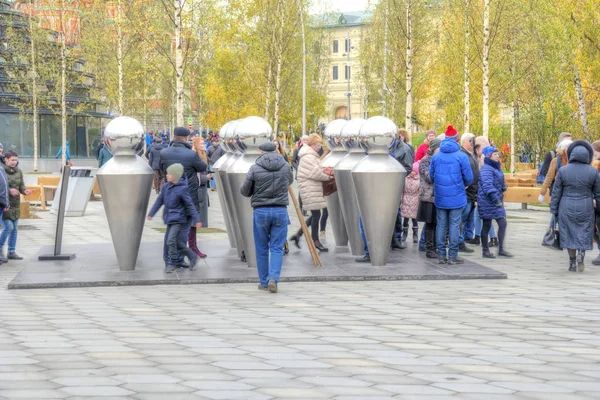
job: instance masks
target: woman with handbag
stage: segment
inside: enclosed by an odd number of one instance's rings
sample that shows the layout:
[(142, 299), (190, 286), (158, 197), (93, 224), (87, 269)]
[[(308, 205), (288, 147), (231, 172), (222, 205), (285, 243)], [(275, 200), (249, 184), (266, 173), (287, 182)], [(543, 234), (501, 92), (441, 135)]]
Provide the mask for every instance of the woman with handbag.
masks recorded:
[(550, 210), (558, 222), (560, 237), (560, 247), (568, 249), (569, 259), (569, 271), (584, 271), (585, 250), (593, 250), (593, 241), (595, 225), (594, 211), (600, 210), (600, 176), (595, 168), (590, 165), (593, 158), (593, 149), (590, 144), (581, 140), (572, 143), (566, 151), (568, 164), (559, 169), (553, 188)]
[[(324, 169), (321, 165), (321, 160), (319, 153), (322, 147), (323, 140), (318, 134), (311, 134), (307, 139), (305, 145), (299, 150), (299, 162), (297, 178), (299, 187), (299, 193), (303, 203), (303, 210), (310, 211), (311, 214), (305, 223), (311, 227), (311, 237), (317, 249), (322, 252), (329, 251), (321, 243), (319, 237), (319, 224), (321, 217), (321, 210), (326, 209), (326, 203), (323, 191), (323, 182), (328, 182), (334, 179), (332, 169)], [(300, 230), (289, 239), (299, 247), (299, 240), (302, 235), (302, 230)]]
[(499, 249), (498, 256), (511, 258), (513, 256), (504, 249), (504, 242), (507, 226), (506, 213), (503, 202), (504, 194), (507, 188), (501, 167), (499, 151), (493, 146), (489, 146), (483, 149), (484, 163), (480, 170), (480, 177), (478, 191), (478, 203), (479, 213), (483, 223), (481, 235), (482, 249), (482, 256), (485, 258), (497, 258), (490, 250), (488, 242), (488, 235), (492, 224), (492, 220), (496, 220), (498, 227), (498, 233)]

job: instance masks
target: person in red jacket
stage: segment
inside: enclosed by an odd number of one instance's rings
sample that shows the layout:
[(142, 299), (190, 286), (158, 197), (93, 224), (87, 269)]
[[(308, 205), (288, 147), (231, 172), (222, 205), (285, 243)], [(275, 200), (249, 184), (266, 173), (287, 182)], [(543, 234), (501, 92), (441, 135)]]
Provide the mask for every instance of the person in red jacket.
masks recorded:
[(429, 144), (436, 136), (436, 132), (433, 130), (429, 130), (428, 132), (427, 130), (425, 141), (418, 148), (416, 152), (414, 161), (416, 162), (421, 160), (426, 155), (429, 148)]

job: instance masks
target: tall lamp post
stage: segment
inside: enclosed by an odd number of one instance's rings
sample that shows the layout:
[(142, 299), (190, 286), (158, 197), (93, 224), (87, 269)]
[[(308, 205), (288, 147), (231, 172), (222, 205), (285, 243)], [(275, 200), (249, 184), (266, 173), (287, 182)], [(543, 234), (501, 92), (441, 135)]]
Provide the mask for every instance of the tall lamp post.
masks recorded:
[(346, 52), (342, 56), (347, 56), (347, 63), (345, 73), (347, 76), (347, 91), (345, 94), (347, 97), (347, 119), (350, 120), (351, 118), (351, 96), (352, 94), (350, 86), (351, 72), (350, 57), (350, 53), (352, 49), (350, 38), (350, 29), (348, 29), (348, 33), (346, 39), (345, 48)]

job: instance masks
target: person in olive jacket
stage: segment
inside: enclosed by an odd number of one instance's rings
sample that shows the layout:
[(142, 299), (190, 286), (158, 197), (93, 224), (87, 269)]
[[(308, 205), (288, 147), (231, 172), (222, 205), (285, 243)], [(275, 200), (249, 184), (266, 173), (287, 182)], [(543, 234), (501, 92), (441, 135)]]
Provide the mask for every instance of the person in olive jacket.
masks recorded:
[(253, 216), (254, 220), (253, 229), (255, 244), (258, 274), (260, 282), (258, 288), (276, 293), (283, 261), (284, 245), (287, 235), (287, 229), (289, 222), (287, 207), (289, 203), (288, 188), (293, 183), (293, 175), (289, 165), (281, 154), (277, 153), (275, 144), (271, 142), (263, 143), (259, 148), (263, 153), (250, 169), (240, 190), (241, 194), (246, 197), (251, 197), (251, 204), (254, 210)]
[[(20, 194), (28, 195), (32, 192), (26, 188), (23, 177), (23, 173), (17, 166), (19, 160), (16, 152), (12, 151), (8, 151), (5, 156), (5, 163), (4, 168), (7, 176), (9, 195), (9, 208), (4, 210), (2, 216), (3, 229), (0, 235), (0, 259), (4, 262), (11, 260), (21, 260), (24, 259), (16, 254), (16, 247), (18, 232), (18, 224), (20, 216)], [(4, 255), (3, 248), (8, 238), (8, 253), (6, 258)]]

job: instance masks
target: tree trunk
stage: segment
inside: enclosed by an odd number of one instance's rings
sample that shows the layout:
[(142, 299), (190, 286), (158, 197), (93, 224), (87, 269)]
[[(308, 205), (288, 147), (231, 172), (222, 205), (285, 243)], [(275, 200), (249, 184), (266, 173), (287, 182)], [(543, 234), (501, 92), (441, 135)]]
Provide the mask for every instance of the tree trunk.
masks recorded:
[(470, 0), (465, 0), (465, 46), (464, 69), (464, 133), (470, 132), (470, 76), (469, 72), (470, 36), (469, 20), (470, 8)]
[(31, 55), (32, 88), (33, 116), (33, 145), (34, 149), (33, 160), (33, 170), (38, 172), (38, 160), (39, 156), (38, 141), (38, 114), (37, 81), (36, 51), (35, 35), (33, 23), (34, 23), (32, 16), (35, 11), (35, 1), (30, 2), (31, 11), (28, 18), (31, 46), (30, 45)]
[(273, 62), (272, 57), (270, 57), (267, 74), (267, 85), (266, 89), (265, 110), (264, 119), (268, 122), (270, 118), (270, 109), (272, 78), (273, 72), (273, 68), (272, 66)]
[(66, 150), (67, 134), (67, 103), (66, 98), (67, 92), (66, 87), (67, 83), (67, 79), (66, 75), (67, 71), (67, 67), (66, 28), (64, 23), (65, 15), (65, 0), (62, 0), (60, 13), (61, 39), (61, 49), (60, 53), (61, 57), (61, 121), (62, 143), (62, 166), (66, 166), (67, 158)]
[(412, 86), (413, 64), (412, 59), (413, 54), (412, 41), (412, 27), (411, 0), (407, 0), (406, 5), (406, 78), (406, 105), (405, 128), (409, 133), (409, 138), (412, 138), (412, 109), (413, 107)]
[(483, 116), (483, 123), (482, 130), (483, 136), (487, 138), (489, 135), (489, 52), (490, 48), (489, 44), (490, 34), (490, 0), (484, 0), (484, 28), (483, 51), (483, 106), (482, 110)]
[(388, 29), (389, 7), (389, 0), (386, 0), (385, 16), (384, 25), (384, 39), (383, 60), (382, 83), (382, 94), (381, 92), (382, 100), (382, 116), (386, 117), (387, 109), (387, 63), (388, 41)]
[(513, 100), (511, 116), (511, 150), (510, 148), (511, 154), (511, 165), (510, 167), (511, 175), (514, 179), (515, 173), (515, 130), (516, 108), (516, 102), (517, 101)]
[[(304, 11), (303, 7), (302, 0), (298, 0), (299, 13), (300, 17), (301, 28), (302, 44), (302, 52), (303, 56), (302, 63), (303, 72), (302, 81), (302, 136), (306, 135), (306, 105), (307, 101), (306, 94), (307, 62), (306, 43), (306, 39), (304, 21)], [(284, 143), (286, 138), (285, 135), (285, 129), (284, 132)]]
[[(279, 34), (277, 39), (276, 48), (277, 52), (276, 61), (275, 93), (275, 101), (274, 116), (273, 131), (275, 136), (279, 135), (278, 134), (279, 124), (279, 109), (281, 97), (281, 77), (282, 73), (283, 53), (283, 40), (284, 16), (285, 12), (282, 11), (279, 15)], [(278, 0), (278, 9), (280, 9), (279, 5), (280, 3)]]
[(174, 0), (175, 8), (175, 13), (174, 17), (175, 27), (175, 68), (176, 90), (176, 125), (181, 127), (184, 126), (184, 77), (182, 39), (182, 0)]
[(574, 76), (574, 80), (576, 92), (579, 108), (579, 114), (580, 120), (584, 134), (585, 140), (591, 140), (589, 132), (589, 128), (584, 94), (582, 88), (580, 74), (577, 65), (573, 64)]
[(123, 38), (121, 25), (122, 21), (122, 0), (117, 1), (117, 16), (116, 20), (117, 30), (117, 55), (118, 77), (118, 104), (119, 114), (123, 116), (124, 110), (124, 101), (123, 68)]

